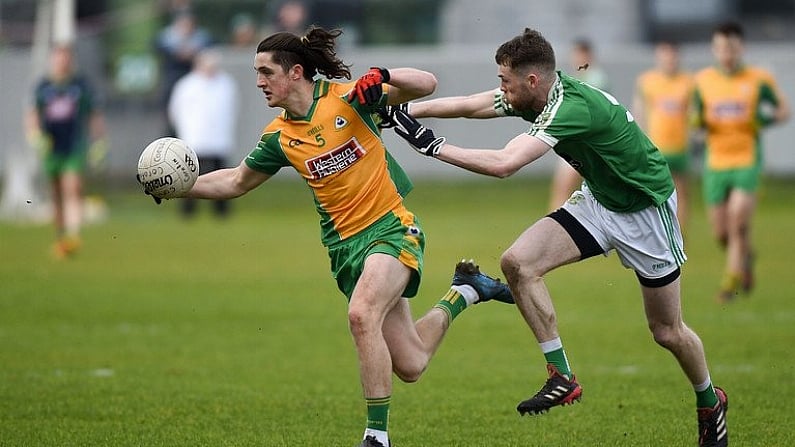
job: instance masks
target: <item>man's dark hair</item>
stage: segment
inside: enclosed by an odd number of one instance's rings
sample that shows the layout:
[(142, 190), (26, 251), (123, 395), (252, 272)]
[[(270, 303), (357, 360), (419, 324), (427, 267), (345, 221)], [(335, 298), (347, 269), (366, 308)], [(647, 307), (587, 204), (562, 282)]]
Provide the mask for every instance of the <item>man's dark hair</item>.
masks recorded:
[(544, 72), (550, 72), (554, 71), (556, 66), (555, 55), (551, 45), (538, 31), (526, 27), (523, 33), (504, 43), (498, 48), (495, 57), (496, 64), (508, 66), (512, 69), (534, 67)]
[(716, 26), (713, 31), (713, 35), (719, 34), (728, 37), (736, 37), (740, 39), (744, 39), (744, 31), (742, 26), (738, 22), (732, 21), (727, 21), (729, 22), (724, 22)]
[(343, 32), (337, 29), (328, 31), (322, 28), (312, 26), (302, 38), (290, 32), (282, 32), (276, 33), (264, 39), (257, 47), (257, 53), (272, 52), (273, 61), (281, 66), (285, 72), (298, 63), (304, 68), (304, 78), (311, 81), (318, 72), (329, 79), (342, 78), (351, 79), (350, 67), (336, 56), (335, 41)]

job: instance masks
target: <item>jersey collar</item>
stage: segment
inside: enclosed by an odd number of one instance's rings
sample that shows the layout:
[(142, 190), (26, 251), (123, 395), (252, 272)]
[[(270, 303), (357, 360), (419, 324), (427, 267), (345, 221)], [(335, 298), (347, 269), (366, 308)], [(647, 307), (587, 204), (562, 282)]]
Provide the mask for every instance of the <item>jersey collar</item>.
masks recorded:
[(547, 99), (550, 104), (558, 94), (557, 91), (559, 89), (562, 82), (561, 77), (562, 72), (560, 70), (556, 70), (555, 74), (556, 76), (555, 80), (551, 86), (548, 92)]
[(313, 102), (308, 112), (305, 116), (297, 116), (291, 114), (285, 110), (285, 119), (289, 120), (298, 121), (302, 120), (305, 121), (310, 121), (316, 109), (319, 99), (327, 95), (330, 89), (330, 82), (321, 79), (316, 81), (315, 80), (313, 94)]

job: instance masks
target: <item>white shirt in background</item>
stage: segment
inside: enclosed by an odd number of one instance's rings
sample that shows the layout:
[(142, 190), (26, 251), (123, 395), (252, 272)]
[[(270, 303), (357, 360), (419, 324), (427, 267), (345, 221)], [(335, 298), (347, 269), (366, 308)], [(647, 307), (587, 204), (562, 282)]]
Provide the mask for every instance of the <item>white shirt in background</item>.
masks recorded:
[(175, 86), (169, 103), (168, 112), (178, 137), (186, 142), (200, 157), (213, 156), (224, 157), (230, 154), (235, 145), (235, 134), (238, 109), (238, 98), (237, 87), (233, 79), (228, 73), (218, 70), (211, 74), (204, 73), (195, 70), (180, 79)]

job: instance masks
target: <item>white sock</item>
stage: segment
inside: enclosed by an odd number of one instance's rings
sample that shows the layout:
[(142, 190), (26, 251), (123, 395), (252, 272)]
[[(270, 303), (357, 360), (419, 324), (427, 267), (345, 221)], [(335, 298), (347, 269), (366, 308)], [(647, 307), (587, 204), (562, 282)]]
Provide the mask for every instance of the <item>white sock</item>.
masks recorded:
[(374, 437), (382, 444), (386, 447), (390, 447), (388, 435), (387, 431), (375, 430), (377, 429), (366, 428), (364, 433), (363, 438), (369, 435)]
[(694, 389), (696, 392), (700, 392), (704, 391), (708, 389), (711, 383), (711, 379), (709, 375), (708, 375), (706, 379), (703, 383), (699, 384), (694, 384)]
[(479, 296), (476, 290), (472, 286), (465, 284), (460, 285), (454, 285), (450, 288), (461, 294), (464, 298), (468, 306), (469, 306), (475, 303), (479, 300)]
[(553, 339), (545, 342), (539, 343), (540, 348), (544, 354), (554, 351), (563, 347), (562, 342), (560, 336)]

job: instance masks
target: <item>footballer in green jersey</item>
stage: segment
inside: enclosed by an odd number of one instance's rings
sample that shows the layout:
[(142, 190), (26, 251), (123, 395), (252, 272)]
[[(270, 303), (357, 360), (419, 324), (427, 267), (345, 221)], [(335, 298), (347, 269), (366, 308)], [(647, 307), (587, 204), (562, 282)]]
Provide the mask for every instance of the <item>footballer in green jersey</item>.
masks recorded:
[(728, 442), (726, 419), (727, 394), (712, 384), (702, 344), (698, 336), (683, 322), (680, 301), (680, 268), (686, 259), (682, 246), (682, 236), (676, 216), (677, 205), (674, 184), (663, 156), (638, 126), (629, 112), (611, 95), (556, 70), (555, 56), (551, 44), (537, 31), (528, 28), (523, 33), (500, 46), (495, 55), (503, 98), (514, 112), (538, 113), (529, 130), (513, 138), (501, 150), (471, 149), (455, 146), (420, 123), (403, 107), (388, 109), (388, 116), (395, 124), (395, 131), (420, 153), (477, 173), (506, 178), (553, 149), (584, 177), (584, 184), (561, 207), (531, 225), (502, 255), (501, 265), (519, 309), (544, 354), (549, 378), (538, 392), (517, 406), (520, 414), (540, 414), (554, 407), (579, 401), (583, 391), (572, 371), (559, 334), (553, 303), (542, 277), (551, 270), (590, 257), (615, 251), (624, 266), (634, 270), (639, 281), (648, 325), (656, 342), (673, 354), (693, 387), (696, 395), (700, 445), (726, 446)]

